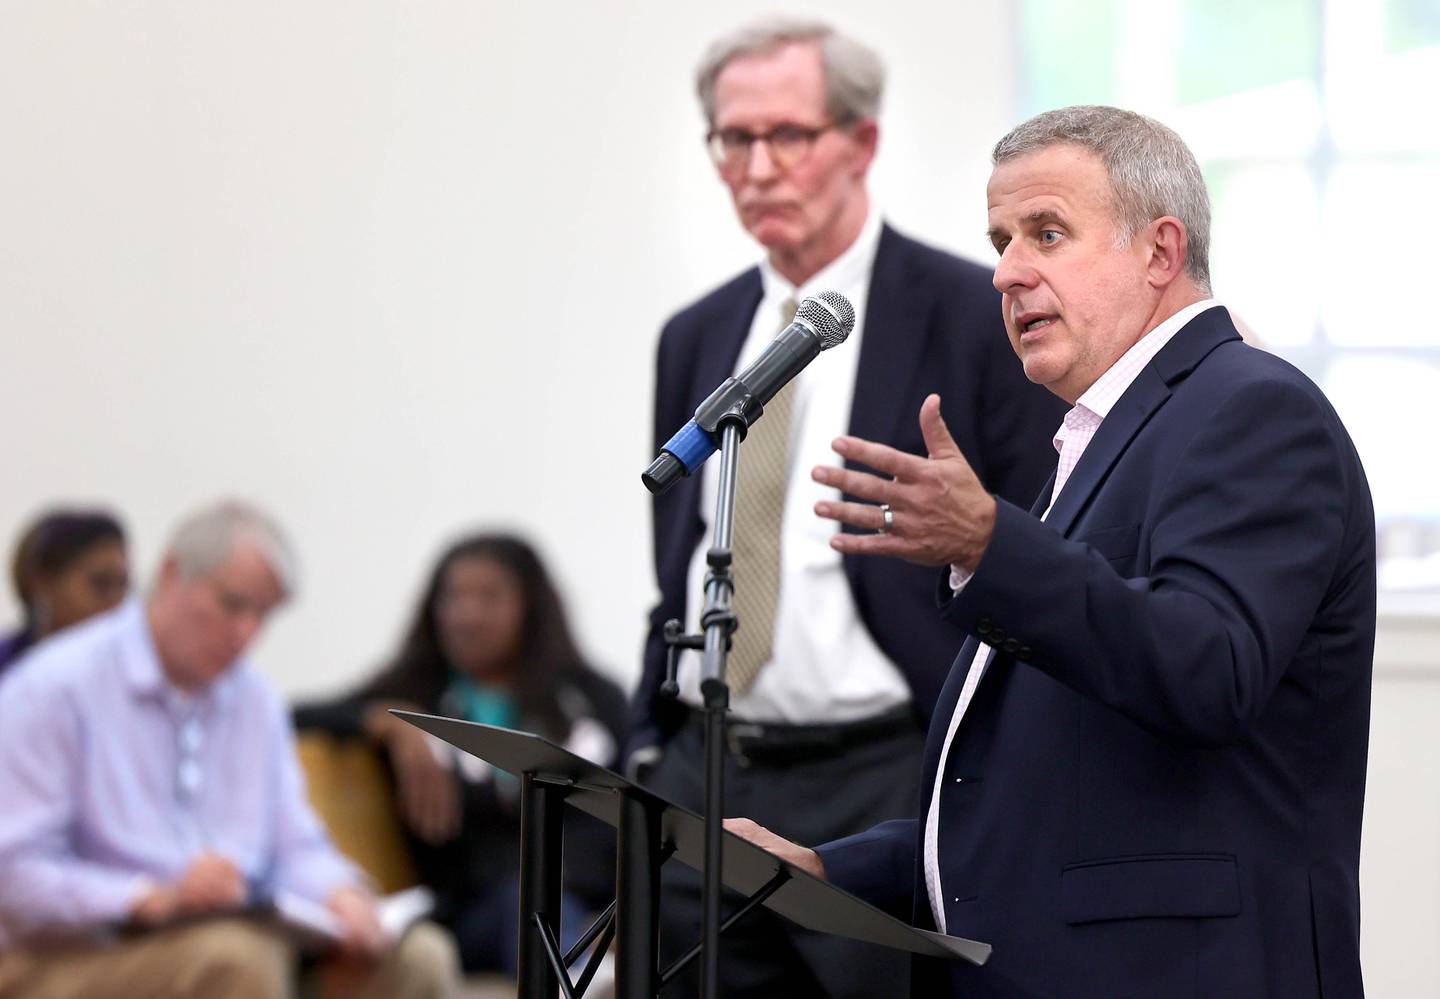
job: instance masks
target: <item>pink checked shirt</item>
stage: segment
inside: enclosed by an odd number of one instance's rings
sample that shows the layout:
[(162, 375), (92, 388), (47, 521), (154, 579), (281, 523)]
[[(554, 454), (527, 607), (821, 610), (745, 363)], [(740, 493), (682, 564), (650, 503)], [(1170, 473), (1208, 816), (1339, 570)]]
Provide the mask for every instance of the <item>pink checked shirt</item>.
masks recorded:
[[(1050, 503), (1041, 519), (1047, 517), (1060, 493), (1104, 419), (1147, 364), (1190, 320), (1219, 303), (1211, 298), (1189, 306), (1167, 319), (1141, 338), (1089, 387), (1065, 416), (1053, 439), (1053, 443), (1059, 455), (1055, 482)], [(949, 752), (961, 720), (972, 699), (990, 658), (991, 647), (981, 642), (971, 663), (955, 710), (950, 720), (926, 817), (924, 843), (924, 866), (928, 898), (937, 929), (946, 933), (943, 887), (940, 880), (938, 857), (938, 832), (940, 797)], [(972, 574), (958, 566), (951, 566), (950, 587), (957, 592), (969, 582)]]

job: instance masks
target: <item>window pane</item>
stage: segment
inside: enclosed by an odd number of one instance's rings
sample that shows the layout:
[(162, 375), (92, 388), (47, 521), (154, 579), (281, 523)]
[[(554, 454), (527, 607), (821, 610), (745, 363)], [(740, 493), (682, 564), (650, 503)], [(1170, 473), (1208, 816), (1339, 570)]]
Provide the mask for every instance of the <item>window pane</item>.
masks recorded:
[(1432, 462), (1425, 451), (1417, 451), (1413, 429), (1428, 427), (1433, 421), (1434, 400), (1440, 397), (1440, 358), (1429, 362), (1412, 359), (1350, 355), (1334, 362), (1322, 384), (1350, 433), (1364, 463), (1376, 510), (1382, 591), (1440, 592), (1440, 498)]
[(1385, 33), (1387, 48), (1396, 52), (1424, 45), (1440, 44), (1440, 5), (1433, 0), (1387, 0), (1385, 7)]
[(1114, 103), (1116, 90), (1115, 40), (1117, 36), (1119, 0), (1095, 0), (1082, 4), (1061, 0), (1028, 0), (1021, 7), (1024, 70), (1022, 74), (1023, 106), (1032, 113), (1079, 103)]
[(1314, 80), (1297, 80), (1176, 109), (1160, 117), (1182, 135), (1203, 166), (1214, 160), (1255, 160), (1305, 157), (1315, 146), (1321, 127), (1321, 106)]
[[(1368, 154), (1440, 153), (1440, 123), (1432, 107), (1440, 80), (1440, 45), (1417, 34), (1406, 34), (1414, 44), (1395, 45), (1377, 11), (1368, 5), (1333, 2), (1327, 8), (1325, 79), (1328, 118), (1334, 143), (1341, 155)], [(1433, 7), (1440, 9), (1435, 0), (1426, 0)]]
[(1317, 7), (1313, 0), (1269, 0), (1260, 4), (1250, 0), (1185, 0), (1182, 10), (1178, 97), (1182, 104), (1201, 102), (1271, 85), (1313, 76), (1319, 31)]
[(1319, 271), (1316, 258), (1319, 246), (1318, 209), (1313, 177), (1304, 164), (1240, 167), (1210, 172), (1213, 219), (1211, 262), (1215, 292), (1266, 345), (1303, 345), (1311, 340), (1316, 327)]
[(1415, 294), (1440, 274), (1440, 241), (1430, 231), (1423, 213), (1417, 218), (1412, 204), (1427, 201), (1440, 187), (1440, 159), (1425, 162), (1376, 162), (1340, 166), (1332, 176), (1324, 198), (1321, 300), (1321, 314), (1328, 339), (1336, 345), (1360, 347), (1386, 345), (1435, 348), (1440, 355), (1440, 327), (1431, 308), (1416, 301)]
[(1440, 399), (1440, 360), (1427, 362), (1406, 358), (1349, 355), (1336, 360), (1325, 375), (1322, 387), (1346, 425), (1361, 456), (1372, 490), (1379, 521), (1440, 515), (1440, 490), (1436, 490), (1436, 470), (1427, 450), (1417, 449), (1416, 431), (1430, 426), (1434, 420), (1435, 399)]

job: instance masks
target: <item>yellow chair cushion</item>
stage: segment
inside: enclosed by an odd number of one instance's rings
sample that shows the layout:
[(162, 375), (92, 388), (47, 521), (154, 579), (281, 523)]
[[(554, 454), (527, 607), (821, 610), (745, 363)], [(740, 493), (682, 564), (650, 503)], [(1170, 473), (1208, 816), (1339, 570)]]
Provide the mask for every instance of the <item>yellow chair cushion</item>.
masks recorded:
[(298, 735), (298, 753), (310, 800), (340, 850), (374, 878), (376, 890), (384, 895), (416, 884), (416, 874), (404, 838), (397, 809), (385, 768), (375, 748), (366, 739), (340, 738), (324, 733), (304, 732)]

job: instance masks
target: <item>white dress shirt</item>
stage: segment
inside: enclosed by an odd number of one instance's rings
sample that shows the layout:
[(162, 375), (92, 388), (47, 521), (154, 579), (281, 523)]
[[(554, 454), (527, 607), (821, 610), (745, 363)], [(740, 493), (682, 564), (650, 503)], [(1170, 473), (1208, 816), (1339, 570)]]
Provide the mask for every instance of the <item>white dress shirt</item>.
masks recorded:
[[(1082, 394), (1057, 429), (1053, 442), (1059, 456), (1055, 483), (1049, 504), (1041, 519), (1046, 519), (1084, 451), (1113, 407), (1154, 356), (1192, 319), (1218, 303), (1211, 298), (1188, 306), (1162, 322), (1133, 345)], [(946, 932), (943, 900), (944, 895), (939, 873), (938, 836), (940, 801), (949, 752), (960, 723), (973, 697), (993, 651), (987, 644), (981, 643), (971, 663), (955, 710), (950, 720), (926, 815), (924, 841), (924, 869), (930, 906), (938, 931)], [(951, 566), (951, 587), (958, 592), (973, 576), (958, 566)]]
[[(828, 545), (839, 526), (812, 513), (815, 501), (838, 498), (838, 491), (813, 482), (809, 471), (815, 464), (842, 465), (830, 442), (848, 430), (871, 276), (881, 231), (880, 215), (872, 208), (857, 239), (833, 262), (797, 289), (766, 261), (761, 264), (763, 294), (737, 362), (737, 373), (754, 361), (780, 331), (783, 303), (830, 289), (842, 293), (856, 309), (856, 326), (845, 343), (826, 351), (797, 376), (789, 449), (790, 470), (781, 531), (781, 575), (771, 662), (764, 666), (749, 691), (732, 695), (732, 711), (743, 719), (794, 724), (839, 723), (870, 717), (909, 702), (911, 693), (899, 668), (878, 648), (858, 614), (840, 555)], [(700, 512), (707, 528), (690, 561), (687, 588), (687, 624), (696, 632), (704, 601), (705, 558), (717, 498), (719, 457), (705, 464), (702, 474)], [(699, 693), (700, 653), (683, 651), (678, 672), (682, 700), (697, 707), (703, 703)], [(741, 447), (739, 474), (745, 475), (744, 451)]]

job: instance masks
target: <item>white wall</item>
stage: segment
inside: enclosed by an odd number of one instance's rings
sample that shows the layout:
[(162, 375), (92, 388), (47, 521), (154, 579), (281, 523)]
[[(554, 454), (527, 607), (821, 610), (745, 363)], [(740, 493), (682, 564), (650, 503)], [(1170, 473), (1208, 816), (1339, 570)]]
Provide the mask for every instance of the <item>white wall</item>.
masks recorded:
[[(52, 500), (103, 500), (125, 515), (146, 577), (176, 515), (221, 493), (238, 492), (271, 506), (299, 541), (306, 573), (303, 599), (274, 623), (256, 652), (288, 694), (328, 691), (356, 679), (388, 650), (441, 541), (472, 525), (512, 525), (538, 539), (561, 579), (587, 649), (623, 679), (633, 678), (652, 588), (642, 467), (648, 460), (652, 348), (664, 316), (755, 258), (704, 155), (690, 72), (709, 38), (770, 5), (734, 2), (717, 11), (670, 3), (111, 3), (50, 0), (0, 9), (0, 468), (0, 546), (7, 548), (31, 512)], [(875, 190), (897, 224), (942, 244), (982, 254), (987, 146), (1011, 123), (1008, 12), (998, 1), (943, 7), (908, 0), (879, 7), (856, 1), (823, 8), (886, 54), (892, 79)], [(5, 591), (0, 625), (17, 615)]]
[(1382, 613), (1377, 641), (1372, 701), (1371, 733), (1361, 860), (1362, 960), (1370, 999), (1411, 999), (1440, 996), (1440, 838), (1440, 740), (1435, 736), (1440, 719), (1440, 615), (1392, 606)]

